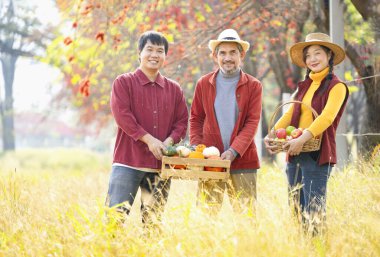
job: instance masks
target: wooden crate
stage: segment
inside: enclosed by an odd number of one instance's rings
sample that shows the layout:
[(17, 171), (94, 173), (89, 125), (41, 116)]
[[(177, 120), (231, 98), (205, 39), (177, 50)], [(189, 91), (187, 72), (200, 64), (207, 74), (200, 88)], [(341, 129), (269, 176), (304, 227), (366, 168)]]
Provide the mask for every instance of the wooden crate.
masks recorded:
[[(174, 157), (170, 157), (164, 156), (162, 160), (162, 167), (161, 171), (160, 176), (165, 179), (170, 178), (182, 179), (199, 180), (227, 180), (230, 175), (230, 167), (231, 161), (227, 160), (218, 160), (198, 159), (186, 158)], [(208, 171), (202, 170), (205, 166), (210, 167), (221, 167), (226, 169), (222, 172)], [(177, 169), (173, 167), (176, 165), (183, 165), (187, 167), (184, 169)], [(196, 171), (194, 168), (200, 169)]]

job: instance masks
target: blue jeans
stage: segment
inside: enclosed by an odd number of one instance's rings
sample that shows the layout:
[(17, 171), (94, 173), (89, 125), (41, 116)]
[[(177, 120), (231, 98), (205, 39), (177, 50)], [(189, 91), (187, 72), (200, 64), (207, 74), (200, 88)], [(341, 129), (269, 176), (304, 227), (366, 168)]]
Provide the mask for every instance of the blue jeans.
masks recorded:
[(159, 219), (164, 206), (166, 204), (170, 188), (171, 180), (164, 180), (159, 177), (158, 173), (145, 172), (130, 168), (121, 166), (112, 166), (112, 172), (110, 177), (109, 186), (106, 204), (110, 207), (117, 205), (119, 210), (129, 214), (131, 208), (134, 202), (138, 189), (141, 188), (141, 204), (140, 208), (142, 213), (142, 219), (144, 223), (152, 220), (152, 213)]
[(315, 215), (319, 216), (319, 220), (323, 221), (326, 209), (326, 193), (327, 183), (331, 170), (331, 166), (327, 164), (320, 166), (317, 161), (312, 158), (309, 153), (303, 152), (298, 156), (294, 156), (291, 161), (287, 165), (286, 170), (289, 186), (289, 197), (290, 203), (293, 201), (296, 211), (303, 214), (303, 219), (309, 221), (314, 220)]

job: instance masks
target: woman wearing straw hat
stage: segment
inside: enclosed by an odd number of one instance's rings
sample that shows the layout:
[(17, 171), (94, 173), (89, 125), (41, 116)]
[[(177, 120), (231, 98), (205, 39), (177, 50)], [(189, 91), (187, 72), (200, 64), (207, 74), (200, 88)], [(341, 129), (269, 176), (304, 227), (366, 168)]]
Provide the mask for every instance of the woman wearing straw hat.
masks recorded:
[[(332, 43), (328, 35), (321, 33), (311, 33), (306, 36), (305, 42), (296, 43), (290, 49), (290, 56), (294, 64), (306, 69), (305, 80), (298, 83), (298, 89), (293, 99), (305, 104), (292, 103), (286, 113), (280, 118), (264, 141), (268, 152), (273, 153), (275, 146), (270, 146), (269, 142), (274, 136), (274, 131), (279, 128), (285, 128), (290, 125), (295, 127), (305, 128), (301, 136), (287, 142), (283, 147), (288, 147), (288, 163), (286, 169), (289, 185), (289, 192), (297, 192), (293, 200), (302, 212), (304, 224), (314, 233), (320, 228), (318, 221), (323, 221), (325, 216), (326, 194), (326, 187), (331, 168), (337, 162), (336, 149), (336, 132), (340, 119), (345, 108), (349, 93), (347, 87), (333, 72), (333, 67), (343, 61), (345, 57), (345, 52), (339, 45)], [(301, 152), (303, 145), (310, 139), (322, 134), (322, 142), (319, 150), (311, 152)], [(315, 120), (311, 111), (306, 105), (311, 106), (319, 115)]]

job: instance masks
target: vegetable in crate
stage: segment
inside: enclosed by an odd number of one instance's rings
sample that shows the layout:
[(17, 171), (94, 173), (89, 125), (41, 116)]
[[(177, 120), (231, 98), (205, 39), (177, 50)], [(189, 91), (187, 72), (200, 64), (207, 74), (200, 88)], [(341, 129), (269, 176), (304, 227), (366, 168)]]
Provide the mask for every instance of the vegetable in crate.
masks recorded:
[(211, 147), (207, 147), (203, 150), (203, 154), (205, 158), (209, 158), (213, 156), (215, 156), (219, 157), (220, 156), (220, 152), (217, 147), (212, 146)]
[(180, 145), (182, 146), (177, 146), (176, 149), (176, 151), (179, 157), (182, 157), (187, 158), (189, 155), (191, 151), (190, 149), (185, 146), (184, 146)]
[(177, 154), (177, 151), (175, 146), (167, 146), (165, 150), (162, 151), (165, 156), (173, 156)]
[[(224, 171), (224, 168), (220, 167), (213, 167), (205, 166), (204, 170), (205, 169), (207, 171), (221, 172)], [(221, 160), (221, 157), (219, 156), (211, 156), (207, 159), (212, 160)]]

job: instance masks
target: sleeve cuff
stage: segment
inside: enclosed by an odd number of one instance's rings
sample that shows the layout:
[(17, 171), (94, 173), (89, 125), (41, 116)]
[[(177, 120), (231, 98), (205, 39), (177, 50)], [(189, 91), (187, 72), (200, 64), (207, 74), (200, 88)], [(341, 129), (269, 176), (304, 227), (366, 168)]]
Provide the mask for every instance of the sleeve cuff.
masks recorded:
[(310, 132), (314, 139), (314, 137), (316, 137), (315, 133), (316, 134), (314, 131), (313, 131), (309, 129), (305, 129), (304, 131), (306, 131)]
[(137, 141), (141, 139), (144, 135), (149, 134), (143, 129), (139, 129), (137, 132), (130, 136), (135, 140), (133, 141)]
[(232, 152), (235, 158), (238, 154), (238, 152), (231, 147), (228, 149), (228, 150)]

